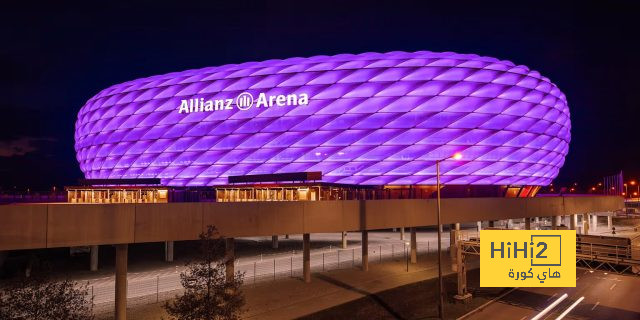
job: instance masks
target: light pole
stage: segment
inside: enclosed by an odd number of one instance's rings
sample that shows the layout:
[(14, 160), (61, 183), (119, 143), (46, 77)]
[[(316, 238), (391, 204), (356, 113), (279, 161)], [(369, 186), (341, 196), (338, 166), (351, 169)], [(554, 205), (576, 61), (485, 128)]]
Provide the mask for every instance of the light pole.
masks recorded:
[(451, 158), (458, 160), (462, 158), (462, 153), (455, 153), (454, 155), (440, 160), (436, 160), (436, 164), (437, 200), (437, 219), (438, 229), (437, 231), (438, 251), (438, 313), (439, 319), (444, 319), (443, 304), (444, 306), (443, 291), (442, 267), (442, 263), (441, 236), (442, 231), (441, 216), (441, 208), (440, 185), (440, 162), (444, 161)]

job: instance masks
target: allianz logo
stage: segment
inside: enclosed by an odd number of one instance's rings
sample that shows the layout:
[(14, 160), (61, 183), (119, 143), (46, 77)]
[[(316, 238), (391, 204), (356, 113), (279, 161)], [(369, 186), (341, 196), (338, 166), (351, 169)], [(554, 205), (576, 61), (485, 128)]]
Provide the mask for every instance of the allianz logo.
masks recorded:
[(200, 98), (182, 99), (177, 113), (209, 112), (225, 110), (233, 110), (236, 108), (241, 111), (246, 111), (255, 106), (255, 108), (261, 108), (293, 106), (297, 106), (308, 105), (309, 101), (309, 97), (307, 93), (280, 95), (267, 95), (264, 93), (259, 93), (256, 100), (250, 92), (242, 92), (234, 99), (208, 99)]

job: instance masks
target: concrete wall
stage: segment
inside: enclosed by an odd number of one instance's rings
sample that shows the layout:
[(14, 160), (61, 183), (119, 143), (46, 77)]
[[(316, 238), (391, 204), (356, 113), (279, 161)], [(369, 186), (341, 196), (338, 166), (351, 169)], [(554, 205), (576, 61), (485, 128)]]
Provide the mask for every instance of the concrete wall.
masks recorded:
[[(0, 250), (11, 250), (37, 248), (108, 244), (153, 242), (197, 239), (198, 234), (208, 225), (215, 225), (223, 235), (232, 237), (350, 231), (361, 230), (361, 214), (364, 214), (364, 224), (367, 230), (400, 227), (436, 225), (436, 201), (432, 199), (426, 200), (405, 199), (398, 200), (288, 202), (202, 203), (118, 204), (25, 204), (0, 206)], [(442, 224), (516, 218), (549, 216), (618, 210), (624, 207), (623, 199), (619, 197), (596, 196), (590, 197), (499, 198), (442, 199)]]

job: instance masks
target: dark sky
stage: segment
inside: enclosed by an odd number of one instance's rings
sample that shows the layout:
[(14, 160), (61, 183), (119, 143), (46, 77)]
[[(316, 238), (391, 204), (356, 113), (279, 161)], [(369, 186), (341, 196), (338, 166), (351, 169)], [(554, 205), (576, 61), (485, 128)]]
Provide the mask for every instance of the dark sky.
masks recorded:
[(567, 96), (571, 112), (572, 136), (569, 154), (558, 178), (559, 182), (578, 181), (585, 185), (622, 169), (627, 177), (640, 177), (640, 100), (640, 9), (631, 5), (636, 1), (599, 1), (594, 4), (579, 2), (509, 1), (502, 4), (485, 1), (390, 2), (312, 1), (275, 2), (256, 1), (200, 2), (164, 4), (158, 0), (119, 5), (93, 1), (64, 5), (59, 2), (44, 4), (20, 1), (21, 8), (3, 4), (0, 12), (0, 187), (46, 189), (75, 183), (81, 176), (73, 147), (74, 124), (78, 110), (92, 96), (107, 86), (141, 77), (193, 68), (287, 57), (347, 53), (430, 50), (480, 54), (524, 64), (550, 78)]

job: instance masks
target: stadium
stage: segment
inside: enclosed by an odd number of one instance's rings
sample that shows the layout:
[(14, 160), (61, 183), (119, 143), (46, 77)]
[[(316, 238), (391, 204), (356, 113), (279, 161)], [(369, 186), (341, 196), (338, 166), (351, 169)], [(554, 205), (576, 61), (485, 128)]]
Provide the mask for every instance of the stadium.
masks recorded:
[[(321, 172), (321, 183), (357, 186), (432, 186), (436, 184), (436, 162), (440, 161), (441, 183), (453, 186), (528, 186), (535, 188), (527, 192), (531, 197), (539, 187), (550, 184), (563, 164), (570, 141), (570, 115), (565, 95), (550, 80), (525, 66), (478, 55), (421, 51), (412, 53), (403, 52), (348, 54), (233, 64), (172, 73), (133, 80), (106, 88), (90, 99), (79, 112), (75, 130), (75, 147), (80, 167), (87, 179), (159, 179), (162, 186), (195, 187), (229, 185), (229, 177), (310, 172)], [(463, 155), (461, 160), (449, 159), (456, 153)]]

